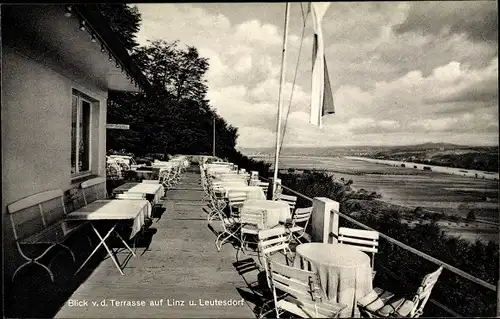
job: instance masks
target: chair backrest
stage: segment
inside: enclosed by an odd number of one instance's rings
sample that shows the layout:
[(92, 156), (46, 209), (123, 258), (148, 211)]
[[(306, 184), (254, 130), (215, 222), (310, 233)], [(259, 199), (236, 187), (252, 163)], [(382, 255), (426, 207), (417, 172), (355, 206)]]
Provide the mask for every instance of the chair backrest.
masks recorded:
[(312, 213), (313, 207), (311, 206), (312, 207), (302, 208), (297, 208), (294, 213), (292, 218), (294, 226), (295, 225), (299, 223), (305, 223), (302, 227), (306, 228), (309, 222)]
[(289, 195), (279, 194), (278, 200), (280, 201), (287, 202), (290, 207), (291, 210), (294, 210), (296, 205), (297, 199), (297, 197), (295, 196)]
[(357, 229), (342, 227), (340, 227), (338, 234), (338, 242), (342, 244), (353, 246), (360, 250), (371, 254), (371, 263), (373, 269), (374, 263), (374, 254), (378, 252), (379, 238), (379, 234), (377, 231), (373, 231)]
[(261, 187), (265, 195), (267, 196), (268, 191), (270, 182), (257, 181), (259, 182), (254, 182), (254, 185), (257, 186)]
[(235, 205), (239, 205), (243, 203), (247, 198), (247, 194), (246, 192), (236, 191), (229, 191), (227, 194), (228, 198), (229, 206), (232, 207)]
[(443, 269), (443, 266), (440, 266), (437, 270), (433, 272), (428, 274), (423, 278), (422, 282), (415, 295), (413, 300), (414, 304), (414, 307), (409, 314), (410, 317), (417, 317), (423, 314), (423, 310), (429, 298), (433, 288), (435, 285)]
[(282, 249), (285, 253), (289, 246), (290, 238), (285, 228), (283, 227), (277, 227), (268, 229), (260, 230), (258, 235), (259, 239), (258, 247), (264, 258), (266, 258), (271, 254)]
[(275, 301), (277, 296), (276, 289), (278, 289), (291, 295), (300, 301), (303, 301), (317, 303), (327, 300), (326, 295), (321, 286), (319, 278), (316, 272), (310, 271), (288, 266), (268, 259), (267, 264), (272, 285)]
[(56, 189), (39, 193), (26, 197), (8, 205), (7, 209), (12, 225), (15, 240), (22, 239), (34, 234), (44, 228), (61, 219), (66, 217), (66, 210), (62, 190)]
[(98, 177), (85, 181), (80, 184), (80, 188), (82, 189), (85, 206), (92, 202), (99, 199), (104, 199), (107, 197), (106, 184), (106, 177)]
[(258, 210), (249, 210), (251, 211), (246, 211), (243, 215), (243, 212), (240, 217), (241, 217), (241, 223), (244, 224), (248, 224), (257, 225), (258, 229), (264, 229), (267, 218), (267, 211), (265, 210), (260, 211)]

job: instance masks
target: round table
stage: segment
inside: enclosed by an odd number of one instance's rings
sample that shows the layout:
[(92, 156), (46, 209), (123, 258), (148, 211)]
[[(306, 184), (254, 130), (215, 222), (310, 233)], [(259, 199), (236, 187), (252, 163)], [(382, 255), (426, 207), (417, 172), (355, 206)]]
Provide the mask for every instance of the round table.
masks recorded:
[(261, 187), (255, 186), (248, 186), (246, 185), (242, 186), (240, 185), (222, 184), (223, 189), (224, 187), (225, 193), (225, 197), (228, 197), (228, 193), (231, 192), (245, 192), (247, 195), (247, 200), (248, 200), (256, 199), (265, 200), (265, 195)]
[(298, 245), (296, 249), (295, 267), (313, 271), (318, 271), (322, 286), (330, 300), (347, 305), (347, 307), (340, 313), (340, 317), (359, 317), (360, 313), (356, 305), (357, 301), (372, 291), (372, 274), (369, 256), (356, 248), (351, 246), (340, 244), (312, 243)]
[(246, 212), (261, 211), (265, 210), (267, 218), (265, 228), (271, 228), (277, 225), (281, 222), (285, 222), (286, 220), (291, 218), (291, 214), (289, 205), (285, 202), (274, 201), (270, 200), (254, 199), (249, 199), (244, 202), (241, 211), (242, 216)]

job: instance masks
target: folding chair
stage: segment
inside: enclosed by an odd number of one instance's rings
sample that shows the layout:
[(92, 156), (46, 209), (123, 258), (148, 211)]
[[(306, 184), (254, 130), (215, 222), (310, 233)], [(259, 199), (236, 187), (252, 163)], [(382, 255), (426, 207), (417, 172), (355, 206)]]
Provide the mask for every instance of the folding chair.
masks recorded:
[(228, 201), (228, 205), (230, 209), (230, 213), (232, 217), (240, 218), (240, 210), (247, 198), (247, 193), (245, 192), (234, 191), (230, 191), (227, 193)]
[(241, 241), (238, 235), (239, 229), (240, 231), (241, 225), (239, 218), (229, 217), (230, 218), (224, 217), (219, 210), (218, 213), (221, 223), (222, 228), (222, 232), (218, 235), (215, 244), (218, 251), (220, 251), (224, 243), (231, 238), (235, 239), (240, 242), (241, 246)]
[(287, 195), (279, 194), (279, 196), (277, 198), (278, 201), (280, 201), (288, 203), (289, 206), (292, 213), (294, 212), (296, 206), (297, 198), (296, 196)]
[[(276, 318), (278, 318), (285, 312), (291, 313), (302, 318), (333, 318), (338, 317), (339, 313), (348, 306), (342, 304), (331, 302), (327, 297), (321, 286), (319, 277), (317, 273), (281, 264), (272, 260), (268, 259), (268, 274), (269, 274), (275, 308)], [(286, 294), (278, 296), (278, 290)]]
[(304, 236), (306, 232), (307, 226), (311, 217), (313, 207), (309, 207), (305, 208), (297, 208), (294, 213), (292, 217), (292, 223), (291, 227), (287, 228), (291, 235), (298, 243), (302, 243), (300, 239)]
[(357, 229), (342, 227), (340, 226), (338, 236), (338, 243), (351, 246), (359, 250), (370, 254), (372, 273), (372, 278), (374, 278), (376, 274), (374, 267), (375, 254), (378, 252), (379, 238), (379, 234), (377, 231), (373, 231)]
[(260, 211), (252, 211), (246, 212), (240, 216), (242, 226), (240, 231), (242, 247), (243, 252), (245, 249), (245, 244), (250, 243), (246, 239), (247, 235), (258, 236), (260, 230), (264, 229), (266, 224), (267, 216), (267, 211), (265, 210)]
[(440, 266), (437, 270), (426, 275), (423, 279), (420, 285), (412, 299), (407, 299), (403, 297), (396, 297), (393, 293), (384, 290), (380, 288), (376, 288), (357, 302), (361, 313), (371, 318), (390, 317), (403, 317), (414, 318), (419, 317), (423, 314), (423, 310), (429, 298), (433, 288), (437, 281), (444, 267)]

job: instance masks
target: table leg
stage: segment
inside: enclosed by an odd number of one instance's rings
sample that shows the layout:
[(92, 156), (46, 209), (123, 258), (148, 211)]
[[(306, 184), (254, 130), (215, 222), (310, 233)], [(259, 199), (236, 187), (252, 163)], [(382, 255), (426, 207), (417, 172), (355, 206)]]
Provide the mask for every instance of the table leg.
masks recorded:
[(98, 236), (101, 240), (101, 241), (95, 248), (92, 252), (76, 272), (75, 274), (77, 274), (84, 266), (96, 252), (99, 248), (100, 246), (104, 244), (104, 240), (107, 239), (114, 230), (116, 226), (116, 223), (111, 230), (110, 229), (103, 239), (95, 228), (93, 224), (91, 224), (91, 226), (94, 231)]
[[(132, 254), (135, 258), (136, 256), (136, 254), (134, 252), (129, 246), (122, 238), (119, 234), (120, 233), (116, 232), (115, 233), (122, 242), (126, 247)], [(134, 245), (135, 247), (135, 244)]]
[[(121, 274), (121, 275), (125, 275), (124, 274), (122, 270), (112, 252), (105, 242), (105, 238), (103, 239), (97, 230), (94, 227), (94, 230), (99, 238), (100, 238), (103, 246), (104, 246), (108, 253), (110, 257)], [(117, 222), (108, 233), (108, 237), (110, 232), (114, 232), (116, 227), (118, 224)], [(114, 233), (118, 234), (117, 232)]]

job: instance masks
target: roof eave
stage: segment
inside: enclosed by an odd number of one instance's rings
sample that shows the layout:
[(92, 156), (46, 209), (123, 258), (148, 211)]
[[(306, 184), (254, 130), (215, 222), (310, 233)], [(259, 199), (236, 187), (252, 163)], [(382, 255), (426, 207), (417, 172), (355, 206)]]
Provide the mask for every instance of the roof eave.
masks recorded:
[(93, 30), (107, 48), (121, 63), (129, 74), (136, 80), (138, 84), (147, 94), (153, 92), (153, 87), (129, 54), (127, 50), (110, 26), (106, 19), (102, 14), (96, 4), (80, 4), (78, 5), (73, 5), (73, 9), (80, 15)]

